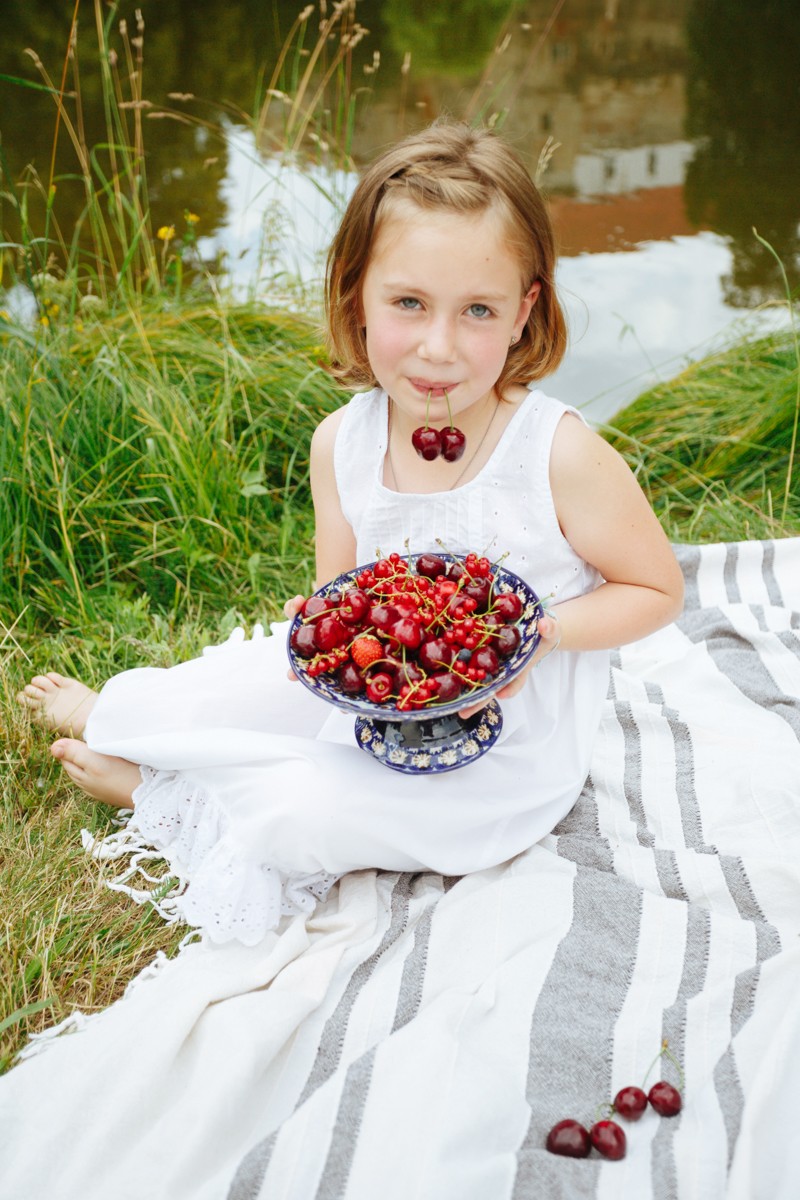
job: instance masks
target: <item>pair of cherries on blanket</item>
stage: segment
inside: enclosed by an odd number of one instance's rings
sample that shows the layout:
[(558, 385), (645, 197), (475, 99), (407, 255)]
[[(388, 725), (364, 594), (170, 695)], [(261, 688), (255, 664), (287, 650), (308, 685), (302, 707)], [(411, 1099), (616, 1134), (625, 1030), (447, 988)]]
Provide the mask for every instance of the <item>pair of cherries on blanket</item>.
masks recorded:
[[(647, 1093), (641, 1088), (634, 1086), (624, 1087), (617, 1093), (611, 1106), (608, 1118), (597, 1120), (588, 1131), (582, 1123), (570, 1118), (561, 1121), (552, 1127), (547, 1136), (546, 1149), (552, 1153), (567, 1157), (586, 1158), (593, 1147), (601, 1155), (611, 1160), (619, 1160), (625, 1156), (627, 1144), (625, 1132), (619, 1124), (610, 1117), (616, 1114), (629, 1121), (639, 1121), (649, 1104), (659, 1115), (667, 1117), (675, 1116), (682, 1107), (681, 1091), (662, 1079), (653, 1085)], [(668, 1050), (668, 1045), (665, 1040), (655, 1062), (665, 1054), (679, 1070), (682, 1085), (683, 1074), (679, 1065)]]

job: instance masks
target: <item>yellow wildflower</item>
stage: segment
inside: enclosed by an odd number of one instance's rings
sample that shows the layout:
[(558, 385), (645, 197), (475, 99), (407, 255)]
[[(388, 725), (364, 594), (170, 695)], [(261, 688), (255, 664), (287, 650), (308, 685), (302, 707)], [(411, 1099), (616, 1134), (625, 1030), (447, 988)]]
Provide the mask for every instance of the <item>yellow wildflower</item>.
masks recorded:
[(194, 225), (199, 222), (200, 218), (199, 215), (187, 210), (185, 213), (185, 218), (188, 224)]
[(50, 323), (49, 318), (45, 315), (40, 316), (40, 324), (45, 327), (49, 327)]
[(158, 229), (157, 235), (158, 239), (166, 242), (172, 240), (175, 235), (175, 228), (173, 224), (168, 226), (163, 226)]

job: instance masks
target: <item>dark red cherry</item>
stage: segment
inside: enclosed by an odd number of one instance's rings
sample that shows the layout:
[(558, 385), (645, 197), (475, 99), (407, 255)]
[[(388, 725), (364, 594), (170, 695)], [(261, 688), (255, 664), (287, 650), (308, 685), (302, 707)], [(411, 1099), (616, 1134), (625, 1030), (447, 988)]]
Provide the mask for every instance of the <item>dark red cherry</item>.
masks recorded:
[(498, 629), (492, 638), (493, 645), (498, 654), (501, 658), (508, 658), (516, 651), (521, 641), (521, 636), (517, 627), (512, 625), (505, 625)]
[(483, 612), (487, 608), (490, 596), (491, 588), (491, 583), (487, 580), (474, 580), (462, 587), (462, 592), (463, 596), (472, 598), (476, 601), (477, 607), (476, 611)]
[(315, 622), (314, 629), (315, 638), (318, 649), (324, 653), (344, 645), (352, 636), (336, 615), (324, 615)]
[(421, 665), (426, 671), (434, 671), (448, 667), (453, 663), (456, 655), (456, 649), (442, 637), (433, 636), (427, 639), (421, 644), (418, 654), (418, 658)]
[(302, 616), (306, 618), (316, 616), (328, 610), (332, 607), (328, 599), (320, 595), (315, 594), (307, 598), (301, 610)]
[(591, 1144), (590, 1135), (586, 1128), (577, 1121), (572, 1119), (565, 1119), (553, 1126), (547, 1135), (546, 1144), (546, 1149), (552, 1153), (569, 1157), (584, 1158), (589, 1155)]
[(443, 703), (447, 703), (458, 698), (462, 690), (462, 683), (455, 675), (443, 672), (429, 676), (429, 681), (433, 683), (437, 700)]
[(430, 427), (418, 427), (412, 434), (412, 444), (418, 455), (427, 461), (431, 461), (439, 457), (442, 452), (442, 441), (440, 432)]
[(415, 569), (418, 574), (434, 580), (446, 572), (446, 563), (441, 557), (433, 553), (424, 553), (418, 556)]
[(364, 690), (365, 684), (364, 680), (357, 666), (352, 661), (348, 661), (341, 666), (336, 673), (336, 679), (339, 686), (343, 692), (349, 695), (354, 695), (358, 694)]
[(291, 646), (295, 653), (304, 658), (312, 658), (317, 652), (318, 648), (316, 642), (314, 626), (311, 624), (306, 625), (299, 625), (292, 634), (291, 639)]
[(499, 659), (497, 653), (490, 646), (483, 646), (478, 648), (472, 653), (469, 665), (483, 670), (489, 675), (494, 675), (499, 669)]
[(680, 1092), (672, 1085), (664, 1081), (659, 1081), (651, 1087), (647, 1098), (652, 1106), (661, 1116), (670, 1117), (675, 1115), (681, 1110), (682, 1102)]
[(626, 1139), (624, 1131), (616, 1122), (609, 1120), (601, 1120), (593, 1125), (590, 1131), (591, 1143), (600, 1154), (609, 1159), (616, 1160), (622, 1159), (626, 1152)]
[(389, 628), (388, 633), (401, 645), (413, 650), (420, 646), (424, 635), (424, 628), (420, 620), (410, 616), (402, 617), (397, 618)]
[(373, 604), (368, 611), (367, 618), (369, 623), (381, 632), (386, 632), (391, 624), (396, 620), (398, 615), (396, 610), (393, 605)]
[(518, 620), (521, 616), (523, 607), (521, 598), (515, 592), (498, 594), (494, 601), (493, 610), (500, 615), (502, 619), (508, 623), (512, 623)]
[(370, 606), (369, 596), (360, 588), (353, 588), (345, 593), (337, 611), (342, 621), (350, 625), (358, 624), (364, 620)]
[(621, 1089), (614, 1098), (613, 1105), (615, 1112), (629, 1121), (638, 1121), (647, 1107), (647, 1096), (641, 1088), (634, 1086), (629, 1086)]
[(447, 427), (440, 432), (441, 446), (441, 455), (447, 462), (454, 462), (461, 458), (464, 452), (466, 444), (466, 437), (460, 429), (453, 427)]

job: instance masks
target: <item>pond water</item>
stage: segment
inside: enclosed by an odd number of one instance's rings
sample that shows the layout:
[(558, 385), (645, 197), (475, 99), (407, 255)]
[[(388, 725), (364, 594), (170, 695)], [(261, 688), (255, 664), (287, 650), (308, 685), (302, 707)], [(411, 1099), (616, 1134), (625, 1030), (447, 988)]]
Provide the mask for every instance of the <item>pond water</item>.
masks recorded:
[[(800, 7), (786, 0), (381, 0), (357, 0), (346, 26), (357, 42), (346, 61), (350, 92), (359, 91), (348, 149), (356, 168), (395, 137), (440, 115), (497, 120), (534, 172), (540, 165), (561, 247), (559, 278), (570, 320), (571, 354), (547, 388), (600, 422), (645, 387), (713, 348), (743, 321), (750, 331), (781, 322), (784, 287), (780, 266), (752, 229), (775, 248), (796, 291), (800, 279), (800, 72)], [(281, 0), (149, 0), (112, 6), (98, 2), (121, 58), (120, 19), (143, 38), (143, 93), (153, 106), (145, 112), (148, 183), (155, 225), (180, 223), (186, 210), (198, 215), (199, 248), (238, 292), (281, 291), (291, 274), (306, 282), (306, 295), (316, 295), (322, 253), (354, 175), (313, 161), (314, 145), (306, 137), (292, 162), (272, 150), (283, 104), (277, 97), (264, 121), (251, 120), (301, 6)], [(0, 53), (0, 128), (8, 173), (19, 181), (28, 163), (48, 178), (54, 129), (52, 100), (8, 78), (39, 79), (26, 47), (34, 48), (54, 79), (60, 78), (73, 5), (56, 0), (6, 0), (6, 32)], [(92, 1), (84, 0), (79, 37), (83, 121), (89, 143), (105, 140)], [(63, 128), (55, 155), (63, 227), (78, 216), (81, 199), (66, 177), (75, 167)], [(295, 87), (312, 55), (321, 16), (331, 18), (333, 7), (322, 2), (303, 24), (304, 53), (286, 55), (287, 72), (296, 69)], [(332, 25), (333, 55), (342, 26)]]

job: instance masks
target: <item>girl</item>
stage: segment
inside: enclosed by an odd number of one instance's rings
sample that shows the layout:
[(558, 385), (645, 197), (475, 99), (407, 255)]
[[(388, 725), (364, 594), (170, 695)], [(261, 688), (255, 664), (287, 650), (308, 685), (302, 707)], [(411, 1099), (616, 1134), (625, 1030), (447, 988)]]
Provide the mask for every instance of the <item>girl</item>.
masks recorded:
[[(333, 366), (342, 382), (366, 389), (320, 423), (311, 445), (311, 475), (316, 521), (317, 578), (320, 582), (391, 551), (434, 549), (438, 538), (455, 553), (473, 550), (499, 558), (554, 602), (530, 670), (500, 693), (505, 714), (501, 738), (488, 754), (466, 768), (442, 775), (409, 777), (389, 770), (357, 749), (352, 720), (286, 678), (285, 628), (232, 641), (171, 669), (134, 669), (110, 680), (99, 695), (54, 673), (33, 679), (20, 698), (63, 734), (51, 751), (88, 795), (133, 810), (126, 836), (163, 850), (174, 872), (190, 882), (181, 902), (184, 916), (215, 941), (257, 942), (284, 914), (311, 909), (340, 874), (364, 867), (462, 874), (506, 861), (545, 835), (571, 809), (585, 780), (608, 681), (608, 650), (667, 624), (680, 612), (683, 580), (671, 549), (630, 470), (576, 413), (531, 385), (555, 369), (565, 349), (565, 325), (554, 287), (554, 239), (546, 209), (525, 168), (508, 146), (489, 132), (438, 124), (381, 155), (358, 184), (330, 251), (325, 289)], [(448, 406), (467, 443), (461, 459), (424, 461), (411, 443), (417, 427), (448, 424)], [(303, 601), (297, 596), (284, 609), (291, 617)]]

